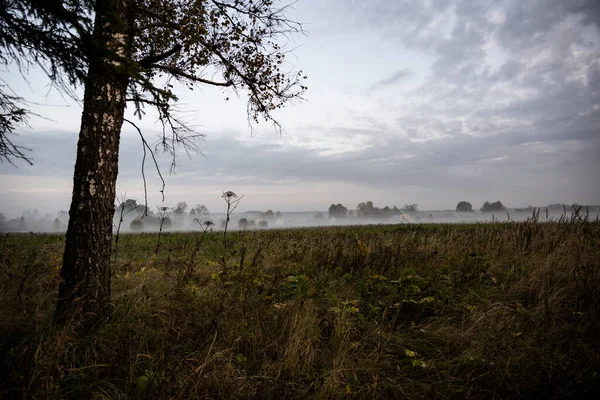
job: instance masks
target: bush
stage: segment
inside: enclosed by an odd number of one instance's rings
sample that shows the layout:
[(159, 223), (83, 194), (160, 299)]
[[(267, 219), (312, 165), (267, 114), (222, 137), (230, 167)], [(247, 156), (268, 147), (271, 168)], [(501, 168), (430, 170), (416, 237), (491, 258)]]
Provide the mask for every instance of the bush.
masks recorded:
[(483, 212), (503, 211), (507, 208), (499, 201), (498, 201), (491, 203), (487, 201), (482, 205), (481, 210)]
[(473, 211), (471, 203), (466, 201), (462, 201), (457, 204), (456, 209), (457, 212), (471, 212)]
[(339, 218), (343, 218), (347, 216), (348, 209), (341, 204), (337, 204), (337, 205), (332, 204), (329, 208), (328, 213), (329, 211), (329, 217)]
[(143, 230), (144, 228), (144, 224), (141, 220), (137, 219), (134, 219), (130, 224), (130, 230), (134, 232), (139, 232)]

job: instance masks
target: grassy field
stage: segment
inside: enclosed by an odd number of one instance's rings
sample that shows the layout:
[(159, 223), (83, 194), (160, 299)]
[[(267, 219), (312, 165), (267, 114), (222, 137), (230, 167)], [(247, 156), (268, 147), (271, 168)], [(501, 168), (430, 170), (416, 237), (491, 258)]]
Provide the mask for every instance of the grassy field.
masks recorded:
[(163, 236), (157, 252), (157, 234), (121, 235), (118, 253), (113, 263), (114, 317), (105, 325), (84, 337), (74, 335), (71, 327), (54, 327), (51, 322), (65, 237), (53, 235), (8, 235), (0, 237), (0, 397), (9, 398), (375, 398), (582, 398), (600, 391), (600, 343), (598, 314), (600, 302), (600, 223), (545, 223), (527, 222), (498, 224), (373, 226), (232, 232), (224, 249), (222, 233), (170, 233)]

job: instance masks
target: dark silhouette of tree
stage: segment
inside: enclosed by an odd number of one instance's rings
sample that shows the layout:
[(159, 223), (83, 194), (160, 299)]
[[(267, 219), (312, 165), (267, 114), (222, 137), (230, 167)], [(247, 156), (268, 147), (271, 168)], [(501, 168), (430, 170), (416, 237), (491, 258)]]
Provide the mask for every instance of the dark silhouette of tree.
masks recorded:
[(131, 221), (130, 226), (130, 230), (134, 232), (139, 232), (143, 230), (144, 228), (144, 223), (141, 221), (143, 220), (135, 219)]
[(209, 214), (209, 211), (207, 207), (203, 204), (201, 205), (197, 205), (196, 208), (196, 213), (199, 215)]
[(177, 214), (184, 214), (186, 211), (188, 207), (187, 203), (185, 202), (178, 202), (174, 210), (174, 213)]
[(457, 204), (456, 209), (456, 211), (459, 212), (471, 212), (473, 211), (471, 203), (466, 201), (461, 201)]
[(138, 208), (137, 200), (131, 199), (125, 199), (126, 195), (124, 194), (119, 201), (119, 204), (116, 209), (118, 217), (118, 223), (116, 224), (116, 228), (114, 246), (114, 256), (116, 262), (118, 253), (118, 248), (120, 236), (120, 232), (122, 224), (126, 215), (132, 212)]
[(368, 202), (358, 203), (356, 212), (358, 217), (369, 218), (386, 218), (391, 217), (393, 213), (392, 209), (388, 206), (386, 206), (382, 209), (374, 206), (373, 201), (366, 201)]
[(347, 217), (348, 209), (341, 204), (332, 204), (329, 208), (329, 217), (339, 218), (343, 218)]
[[(145, 184), (144, 165), (148, 152), (156, 166), (155, 151), (160, 149), (172, 155), (172, 169), (176, 166), (176, 146), (183, 146), (186, 152), (197, 150), (197, 140), (203, 137), (185, 125), (173, 111), (178, 98), (173, 91), (174, 81), (191, 88), (197, 85), (209, 85), (248, 93), (248, 120), (257, 122), (261, 118), (278, 126), (271, 113), (291, 100), (300, 98), (305, 89), (302, 73), (288, 73), (282, 70), (286, 52), (281, 43), (287, 35), (302, 32), (301, 26), (286, 17), (286, 7), (277, 6), (273, 0), (180, 1), (176, 0), (0, 0), (0, 62), (15, 63), (24, 74), (31, 65), (41, 65), (55, 86), (67, 93), (79, 85), (84, 86), (83, 108), (73, 181), (73, 189), (56, 313), (59, 320), (65, 320), (79, 308), (81, 320), (93, 323), (105, 320), (110, 313), (110, 273), (109, 262), (121, 126), (125, 121), (131, 124), (140, 135), (143, 150), (142, 175)], [(1, 87), (0, 157), (25, 158), (21, 148), (12, 145), (6, 134), (24, 120), (27, 110), (19, 104), (21, 100)], [(124, 113), (127, 102), (133, 106), (137, 117), (143, 118), (146, 106), (154, 108), (165, 129), (157, 148), (152, 148), (134, 122), (125, 120)]]
[(416, 204), (405, 204), (403, 208), (402, 207), (402, 211), (407, 212), (417, 212), (418, 210), (418, 205)]
[(487, 201), (485, 202), (484, 202), (481, 208), (482, 213), (483, 212), (489, 212), (502, 211), (506, 210), (506, 207), (499, 201), (498, 201), (491, 203)]
[(320, 212), (316, 214), (313, 217), (313, 219), (317, 220), (321, 220), (325, 219), (325, 216), (321, 213)]
[(260, 218), (264, 219), (265, 220), (271, 220), (271, 221), (275, 219), (275, 215), (273, 211), (272, 210), (268, 210), (265, 212), (260, 212)]
[(246, 229), (248, 226), (248, 220), (245, 218), (241, 218), (238, 222), (238, 228), (241, 229)]
[(392, 209), (388, 206), (385, 206), (381, 211), (381, 213), (382, 217), (386, 218), (390, 218), (393, 214), (393, 213)]
[(117, 208), (119, 211), (124, 210), (125, 214), (137, 208), (138, 207), (137, 200), (133, 199), (127, 199), (124, 201), (119, 202), (119, 206)]
[(375, 212), (375, 208), (372, 201), (366, 201), (368, 202), (363, 202), (358, 204), (357, 207), (357, 216), (360, 217), (370, 217), (374, 216)]

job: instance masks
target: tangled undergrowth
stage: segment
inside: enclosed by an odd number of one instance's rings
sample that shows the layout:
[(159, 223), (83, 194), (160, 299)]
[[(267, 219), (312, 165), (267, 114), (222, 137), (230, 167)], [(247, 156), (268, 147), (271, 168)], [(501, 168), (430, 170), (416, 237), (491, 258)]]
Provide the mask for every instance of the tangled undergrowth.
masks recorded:
[(600, 300), (600, 223), (540, 223), (533, 221), (520, 223), (456, 225), (367, 226), (236, 232), (229, 235), (226, 255), (220, 233), (167, 233), (159, 253), (155, 253), (156, 236), (148, 234), (122, 235), (117, 259), (113, 264), (112, 288), (114, 311), (110, 321), (87, 335), (74, 335), (71, 327), (52, 326), (64, 237), (53, 235), (8, 235), (0, 238), (0, 393), (3, 398), (175, 398), (411, 398), (547, 398), (584, 397), (600, 391), (600, 345), (598, 315)]

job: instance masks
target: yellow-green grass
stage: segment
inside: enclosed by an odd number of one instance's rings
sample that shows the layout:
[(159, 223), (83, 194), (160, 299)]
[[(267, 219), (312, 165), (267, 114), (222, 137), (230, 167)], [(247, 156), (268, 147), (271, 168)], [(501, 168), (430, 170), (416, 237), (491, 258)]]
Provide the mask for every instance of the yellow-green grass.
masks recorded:
[(600, 390), (600, 344), (598, 314), (600, 287), (600, 224), (596, 223), (524, 223), (452, 225), (365, 226), (237, 232), (228, 234), (227, 255), (224, 251), (222, 233), (164, 233), (156, 255), (157, 234), (120, 235), (119, 251), (112, 265), (113, 316), (109, 322), (86, 335), (74, 334), (72, 327), (52, 326), (64, 237), (53, 235), (5, 235), (0, 240), (0, 397), (11, 398), (400, 398), (545, 398), (582, 397)]

